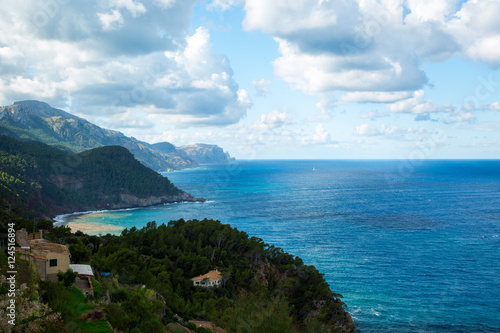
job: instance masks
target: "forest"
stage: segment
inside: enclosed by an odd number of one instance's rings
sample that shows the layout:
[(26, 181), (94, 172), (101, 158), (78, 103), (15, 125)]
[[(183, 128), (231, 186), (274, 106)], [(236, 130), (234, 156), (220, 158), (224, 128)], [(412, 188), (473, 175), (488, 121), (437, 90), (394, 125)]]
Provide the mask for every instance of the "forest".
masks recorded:
[(119, 146), (110, 146), (93, 149), (77, 154), (65, 152), (36, 141), (22, 142), (0, 134), (0, 215), (5, 217), (5, 209), (12, 211), (14, 215), (22, 218), (39, 220), (43, 218), (49, 219), (58, 214), (80, 211), (113, 208), (125, 208), (134, 204), (123, 201), (125, 196), (145, 200), (153, 198), (159, 203), (178, 200), (177, 198), (187, 201), (196, 199), (177, 188), (165, 177), (139, 163), (127, 149)]
[[(133, 228), (124, 230), (120, 235), (89, 236), (81, 232), (72, 233), (66, 227), (51, 227), (49, 223), (44, 224), (49, 240), (69, 245), (73, 263), (86, 263), (91, 265), (95, 274), (95, 296), (79, 305), (93, 304), (87, 308), (101, 311), (114, 330), (124, 332), (143, 332), (153, 329), (169, 332), (168, 328), (174, 324), (184, 326), (195, 332), (209, 332), (204, 329), (195, 327), (189, 320), (208, 321), (228, 332), (354, 332), (355, 328), (340, 295), (332, 292), (321, 274), (316, 268), (304, 264), (302, 260), (243, 232), (214, 220), (181, 220), (158, 225), (152, 221), (141, 229)], [(40, 299), (61, 315), (59, 325), (45, 323), (45, 327), (61, 327), (70, 324), (82, 329), (81, 314), (75, 310), (71, 284), (44, 282), (39, 282)], [(217, 288), (194, 287), (191, 278), (215, 269), (221, 271), (223, 284)]]

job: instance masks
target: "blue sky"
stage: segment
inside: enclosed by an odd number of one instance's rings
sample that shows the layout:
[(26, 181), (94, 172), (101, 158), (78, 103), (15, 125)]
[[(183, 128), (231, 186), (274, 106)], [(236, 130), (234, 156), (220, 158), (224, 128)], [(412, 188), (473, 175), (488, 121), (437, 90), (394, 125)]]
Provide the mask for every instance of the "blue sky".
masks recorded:
[(149, 142), (169, 141), (177, 145), (201, 142), (218, 144), (237, 158), (397, 158), (415, 160), (427, 158), (500, 158), (500, 23), (500, 2), (488, 0), (450, 0), (432, 1), (410, 0), (298, 0), (294, 1), (236, 0), (121, 0), (74, 2), (63, 0), (22, 0), (5, 4), (0, 23), (0, 104), (5, 106), (22, 99), (38, 99), (104, 126)]

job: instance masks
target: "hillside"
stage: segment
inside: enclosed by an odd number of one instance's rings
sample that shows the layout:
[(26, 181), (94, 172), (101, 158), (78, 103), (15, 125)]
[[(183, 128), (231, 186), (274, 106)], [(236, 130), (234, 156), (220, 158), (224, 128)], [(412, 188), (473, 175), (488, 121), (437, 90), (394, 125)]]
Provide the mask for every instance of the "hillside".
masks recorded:
[(177, 150), (180, 154), (185, 156), (201, 164), (218, 164), (227, 163), (233, 160), (228, 152), (224, 152), (223, 149), (216, 145), (202, 144), (192, 144), (194, 145), (189, 145), (178, 147)]
[(35, 101), (22, 101), (10, 106), (0, 107), (0, 133), (19, 139), (40, 141), (50, 145), (77, 153), (89, 149), (114, 145), (126, 147), (143, 165), (157, 171), (164, 171), (187, 168), (196, 167), (197, 163), (189, 158), (174, 151), (167, 153), (162, 153), (154, 149), (147, 143), (126, 136), (120, 132), (104, 129), (85, 120), (59, 109), (53, 108), (46, 103)]
[[(182, 219), (159, 225), (152, 221), (141, 229), (133, 228), (124, 230), (120, 236), (88, 236), (80, 232), (71, 234), (67, 228), (58, 227), (48, 230), (47, 237), (68, 244), (73, 260), (91, 265), (95, 274), (94, 287), (94, 297), (83, 303), (83, 296), (80, 292), (80, 301), (74, 300), (76, 290), (62, 285), (48, 282), (40, 283), (39, 293), (51, 309), (62, 314), (51, 325), (80, 327), (82, 333), (93, 331), (84, 319), (93, 313), (108, 322), (115, 332), (188, 332), (209, 333), (193, 326), (192, 320), (207, 322), (220, 328), (216, 332), (289, 333), (355, 333), (356, 328), (341, 299), (341, 295), (333, 293), (322, 275), (314, 266), (305, 265), (302, 260), (243, 232), (214, 220), (192, 220), (186, 221)], [(206, 273), (211, 270), (217, 270), (221, 280), (218, 287), (205, 288), (193, 285), (192, 278)], [(28, 327), (29, 317), (22, 323)]]
[(39, 219), (43, 217), (48, 218), (64, 213), (102, 209), (113, 209), (146, 206), (171, 202), (186, 201), (197, 201), (194, 197), (178, 189), (165, 177), (139, 163), (127, 149), (119, 146), (112, 146), (93, 149), (77, 154), (62, 151), (50, 146), (37, 142), (21, 142), (6, 136), (0, 135), (0, 201), (4, 207), (11, 206), (12, 210), (22, 212), (20, 216)]

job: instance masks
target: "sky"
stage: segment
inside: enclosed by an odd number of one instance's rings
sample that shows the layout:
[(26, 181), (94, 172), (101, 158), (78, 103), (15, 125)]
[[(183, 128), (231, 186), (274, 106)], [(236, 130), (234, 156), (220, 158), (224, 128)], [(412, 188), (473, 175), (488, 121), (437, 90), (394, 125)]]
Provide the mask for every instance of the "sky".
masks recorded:
[(500, 0), (292, 0), (110, 0), (106, 1), (36, 0), (3, 1), (0, 19), (0, 105), (10, 105), (16, 101), (31, 99), (43, 101), (99, 125), (151, 143), (167, 141), (179, 146), (194, 143), (216, 143), (238, 159), (405, 159), (417, 162), (423, 159), (500, 159)]

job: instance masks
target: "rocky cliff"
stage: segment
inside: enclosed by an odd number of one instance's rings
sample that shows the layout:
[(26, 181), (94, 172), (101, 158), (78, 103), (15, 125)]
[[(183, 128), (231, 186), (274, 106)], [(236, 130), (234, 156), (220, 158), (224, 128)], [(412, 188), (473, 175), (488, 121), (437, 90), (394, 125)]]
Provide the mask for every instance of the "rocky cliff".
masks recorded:
[(192, 144), (194, 145), (189, 145), (178, 147), (177, 150), (180, 154), (183, 154), (187, 157), (195, 161), (200, 164), (216, 164), (227, 163), (233, 160), (228, 152), (224, 152), (222, 148), (216, 145), (202, 144)]

